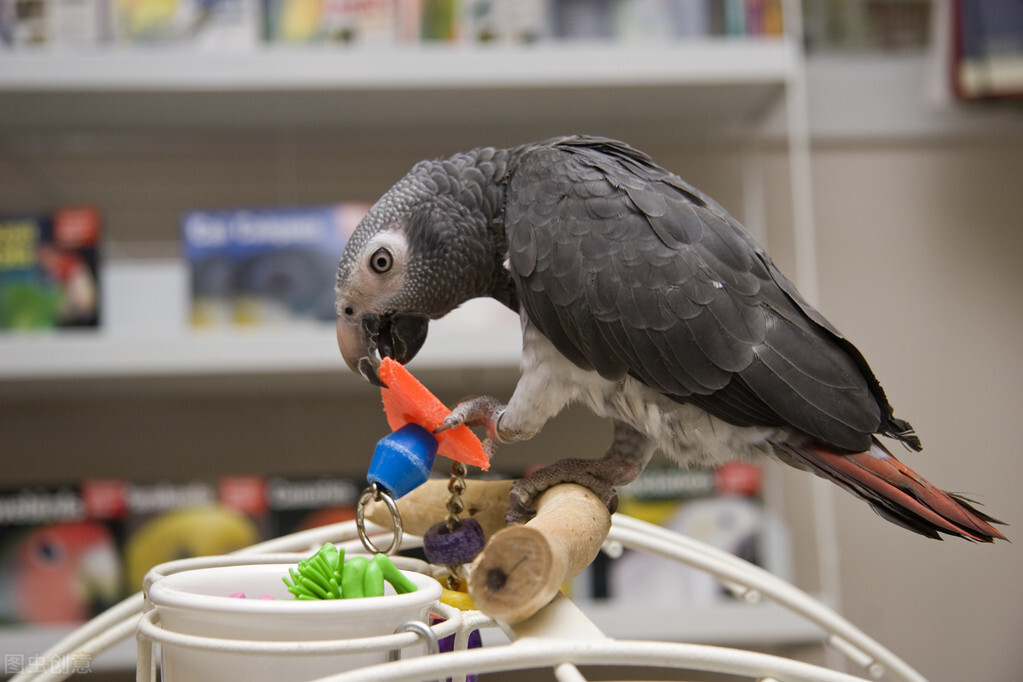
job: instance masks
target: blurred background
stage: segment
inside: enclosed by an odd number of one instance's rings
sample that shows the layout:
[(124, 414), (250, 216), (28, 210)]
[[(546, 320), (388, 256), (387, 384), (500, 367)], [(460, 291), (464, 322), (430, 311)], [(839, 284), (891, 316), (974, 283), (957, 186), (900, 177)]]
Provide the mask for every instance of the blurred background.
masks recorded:
[[(1023, 400), (1023, 268), (1023, 160), (1023, 24), (1018, 2), (770, 0), (0, 0), (0, 643), (6, 675), (38, 663), (32, 657), (81, 620), (133, 590), (148, 567), (174, 557), (223, 552), (298, 528), (350, 517), (375, 442), (387, 432), (375, 390), (347, 371), (333, 340), (333, 269), (345, 239), (370, 204), (417, 161), (480, 146), (505, 146), (577, 132), (627, 140), (720, 201), (761, 239), (776, 262), (867, 357), (900, 416), (913, 422), (926, 448), (903, 459), (935, 484), (974, 498), (1015, 533), (1023, 514), (1016, 426)], [(1020, 545), (928, 541), (885, 522), (844, 492), (817, 487), (809, 476), (780, 466), (678, 474), (656, 464), (624, 496), (623, 511), (677, 528), (752, 559), (828, 602), (931, 680), (1014, 680), (1023, 668), (1023, 599)], [(742, 645), (861, 672), (825, 647), (821, 633), (767, 605), (744, 607), (714, 583), (628, 556), (599, 562), (571, 586), (573, 597), (611, 635)], [(507, 398), (518, 379), (518, 317), (480, 301), (436, 324), (412, 370), (447, 403), (480, 392)], [(599, 456), (611, 429), (582, 410), (570, 409), (533, 441), (501, 448), (493, 470), (506, 476), (563, 456)], [(90, 680), (132, 679), (134, 645), (92, 663)]]

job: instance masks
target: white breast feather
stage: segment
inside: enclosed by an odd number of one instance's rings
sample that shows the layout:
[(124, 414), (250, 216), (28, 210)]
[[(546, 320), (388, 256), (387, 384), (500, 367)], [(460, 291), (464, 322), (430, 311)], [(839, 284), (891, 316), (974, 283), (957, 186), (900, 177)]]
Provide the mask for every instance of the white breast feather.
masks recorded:
[(502, 425), (522, 424), (525, 431), (535, 432), (549, 419), (573, 402), (581, 402), (599, 416), (619, 420), (648, 435), (666, 455), (682, 464), (714, 464), (738, 458), (754, 458), (771, 453), (770, 441), (782, 440), (788, 435), (783, 429), (763, 427), (737, 427), (712, 416), (695, 405), (679, 403), (650, 389), (632, 377), (617, 381), (607, 381), (594, 372), (580, 369), (568, 360), (531, 323), (523, 322), (522, 377), (508, 406)]

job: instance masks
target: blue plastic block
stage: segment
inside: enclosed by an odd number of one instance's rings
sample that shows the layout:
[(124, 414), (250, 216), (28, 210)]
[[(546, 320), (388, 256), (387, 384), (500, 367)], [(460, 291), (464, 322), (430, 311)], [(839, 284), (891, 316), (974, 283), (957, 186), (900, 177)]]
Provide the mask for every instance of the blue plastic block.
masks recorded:
[(432, 433), (418, 424), (409, 423), (380, 440), (376, 445), (367, 476), (369, 482), (376, 483), (394, 498), (399, 498), (421, 485), (429, 478), (438, 448), (438, 441)]

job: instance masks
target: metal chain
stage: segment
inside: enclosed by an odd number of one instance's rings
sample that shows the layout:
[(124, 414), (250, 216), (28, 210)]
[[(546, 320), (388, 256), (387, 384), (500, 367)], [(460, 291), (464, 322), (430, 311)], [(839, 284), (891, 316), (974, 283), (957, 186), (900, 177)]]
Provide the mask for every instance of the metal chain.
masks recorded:
[[(464, 505), (460, 495), (466, 490), (465, 478), (468, 472), (467, 467), (463, 462), (453, 461), (451, 467), (451, 476), (448, 483), (448, 489), (451, 493), (446, 506), (448, 513), (445, 523), (449, 532), (453, 532), (461, 523), (459, 516), (464, 509)], [(462, 576), (458, 566), (448, 566), (447, 587), (452, 590), (456, 590), (462, 581)]]
[(457, 461), (453, 461), (451, 467), (451, 476), (448, 483), (448, 490), (451, 494), (446, 506), (448, 514), (445, 520), (449, 531), (453, 531), (460, 523), (459, 516), (464, 509), (464, 505), (461, 499), (461, 494), (466, 490), (466, 484), (465, 477), (467, 474), (467, 467), (464, 463)]

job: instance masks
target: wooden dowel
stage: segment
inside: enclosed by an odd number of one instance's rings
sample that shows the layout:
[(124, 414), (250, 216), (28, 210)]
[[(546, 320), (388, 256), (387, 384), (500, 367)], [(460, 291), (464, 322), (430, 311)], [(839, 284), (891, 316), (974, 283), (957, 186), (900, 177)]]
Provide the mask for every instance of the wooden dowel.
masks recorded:
[[(509, 503), (509, 495), (513, 480), (469, 480), (461, 496), (464, 508), (461, 518), (475, 518), (480, 524), (487, 538), (505, 526), (505, 516)], [(430, 480), (396, 501), (405, 532), (422, 536), (434, 524), (444, 520), (447, 514), (446, 505), (451, 493), (448, 489), (448, 478)], [(383, 502), (370, 502), (366, 508), (366, 519), (386, 528), (392, 527), (390, 512)]]
[(561, 484), (551, 488), (537, 499), (537, 515), (524, 525), (508, 527), (496, 532), (474, 564), (470, 576), (468, 590), (477, 608), (497, 620), (511, 624), (525, 620), (552, 600), (563, 585), (584, 570), (595, 558), (610, 529), (610, 515), (607, 509), (591, 491), (577, 484)]

